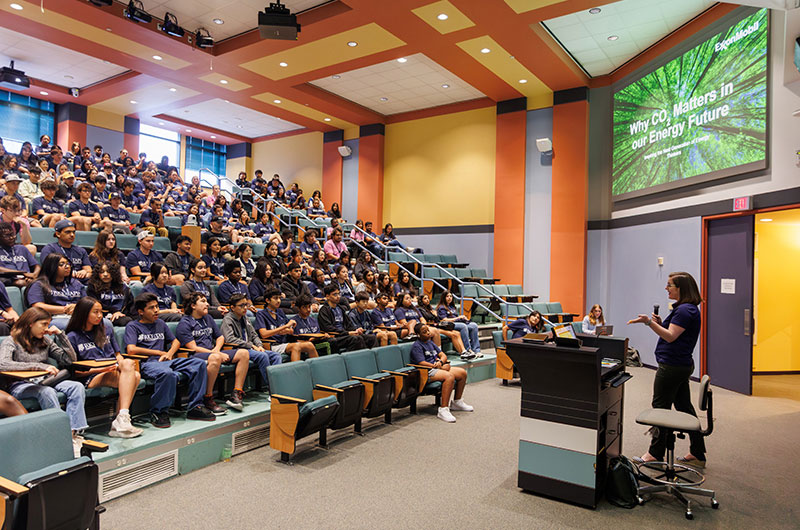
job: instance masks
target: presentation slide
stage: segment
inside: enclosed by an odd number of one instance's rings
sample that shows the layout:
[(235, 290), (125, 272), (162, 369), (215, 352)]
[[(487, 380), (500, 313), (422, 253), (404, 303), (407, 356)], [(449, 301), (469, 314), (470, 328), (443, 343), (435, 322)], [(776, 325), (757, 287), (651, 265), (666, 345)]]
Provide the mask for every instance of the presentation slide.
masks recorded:
[(767, 146), (767, 106), (768, 10), (762, 9), (614, 93), (613, 146), (612, 195), (616, 201), (676, 187), (766, 168)]

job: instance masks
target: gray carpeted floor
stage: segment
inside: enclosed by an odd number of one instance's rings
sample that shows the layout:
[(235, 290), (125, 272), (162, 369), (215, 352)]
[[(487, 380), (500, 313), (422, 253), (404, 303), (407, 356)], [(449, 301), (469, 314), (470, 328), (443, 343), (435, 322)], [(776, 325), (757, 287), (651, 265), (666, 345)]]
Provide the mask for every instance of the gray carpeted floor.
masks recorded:
[[(800, 460), (795, 452), (800, 435), (800, 402), (777, 398), (752, 398), (715, 388), (715, 431), (708, 441), (707, 486), (715, 490), (722, 507), (714, 512), (705, 504), (695, 509), (695, 521), (685, 521), (681, 506), (665, 497), (629, 511), (604, 503), (594, 511), (523, 493), (516, 486), (520, 386), (502, 387), (496, 379), (468, 385), (464, 399), (476, 407), (475, 413), (457, 413), (458, 423), (449, 424), (436, 420), (432, 398), (423, 398), (419, 416), (397, 415), (394, 425), (374, 424), (365, 437), (330, 435), (331, 450), (313, 448), (298, 455), (294, 466), (279, 464), (277, 452), (265, 447), (107, 503), (108, 512), (102, 517), (103, 528), (170, 528), (428, 528), (433, 526), (463, 528), (648, 528), (663, 527), (708, 528), (800, 528)], [(643, 454), (648, 444), (643, 428), (633, 421), (638, 411), (649, 406), (653, 370), (632, 368), (634, 378), (626, 384), (624, 450), (628, 456)], [(680, 441), (682, 454), (688, 441)]]

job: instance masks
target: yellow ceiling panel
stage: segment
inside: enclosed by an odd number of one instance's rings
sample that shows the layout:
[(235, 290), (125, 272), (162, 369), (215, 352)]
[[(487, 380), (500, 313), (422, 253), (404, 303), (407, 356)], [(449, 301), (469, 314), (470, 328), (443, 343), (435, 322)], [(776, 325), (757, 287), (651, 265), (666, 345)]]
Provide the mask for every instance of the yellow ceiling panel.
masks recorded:
[(567, 0), (504, 0), (517, 14), (523, 13), (551, 5), (561, 3)]
[[(176, 102), (201, 94), (198, 92), (166, 81), (111, 98), (95, 105), (93, 107), (100, 110), (117, 114), (126, 115), (142, 111), (148, 107), (159, 106)], [(175, 92), (171, 92), (170, 88), (176, 88)]]
[[(442, 34), (445, 34), (471, 27), (476, 24), (460, 11), (447, 0), (441, 0), (412, 10), (412, 12)], [(437, 17), (442, 14), (447, 15), (446, 20), (441, 20)]]
[[(43, 14), (39, 2), (34, 3), (22, 0), (15, 2), (22, 6), (23, 10), (16, 10), (9, 7), (6, 3), (0, 4), (0, 10), (16, 15), (93, 42), (143, 60), (174, 70), (178, 70), (189, 66), (191, 63), (126, 38), (93, 26), (76, 19), (65, 16), (46, 9)], [(154, 55), (161, 59), (155, 59)]]
[[(360, 27), (298, 46), (242, 64), (243, 67), (273, 80), (278, 80), (363, 57), (405, 45), (406, 43), (393, 35), (377, 24), (371, 23)], [(357, 46), (348, 46), (348, 42), (356, 42)], [(288, 65), (282, 68), (281, 63)]]
[[(302, 104), (287, 100), (271, 92), (267, 92), (253, 96), (253, 98), (266, 103), (275, 107), (283, 109), (340, 129), (357, 128), (357, 125), (324, 113)], [(281, 102), (282, 103), (275, 103), (275, 99)], [(331, 121), (324, 121), (327, 117)]]
[(251, 85), (245, 83), (231, 78), (230, 76), (226, 76), (216, 72), (212, 72), (199, 78), (199, 79), (213, 84), (220, 87), (236, 92), (244, 89), (251, 88)]
[[(542, 108), (552, 106), (552, 91), (530, 71), (489, 36), (484, 36), (457, 43), (458, 46), (492, 72), (527, 97), (528, 109)], [(489, 49), (489, 53), (482, 53), (482, 49)]]

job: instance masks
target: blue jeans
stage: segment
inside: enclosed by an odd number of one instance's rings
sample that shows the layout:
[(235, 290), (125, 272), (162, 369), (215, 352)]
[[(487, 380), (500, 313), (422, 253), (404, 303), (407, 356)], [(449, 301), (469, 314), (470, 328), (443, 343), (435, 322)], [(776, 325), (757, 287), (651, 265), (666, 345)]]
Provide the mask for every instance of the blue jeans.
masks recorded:
[(10, 392), (14, 397), (20, 400), (28, 398), (36, 399), (42, 409), (60, 408), (57, 392), (61, 392), (67, 396), (66, 408), (72, 431), (80, 431), (88, 427), (85, 411), (85, 387), (81, 382), (66, 380), (58, 383), (53, 387), (35, 384), (25, 381), (15, 383), (11, 385)]
[(169, 361), (159, 361), (155, 359), (140, 363), (140, 371), (143, 378), (154, 380), (155, 384), (150, 410), (157, 413), (167, 410), (174, 401), (180, 372), (184, 374), (189, 378), (189, 394), (190, 402), (188, 406), (188, 411), (202, 404), (203, 398), (206, 392), (207, 374), (206, 362), (198, 358), (176, 358)]
[(269, 383), (266, 371), (268, 366), (280, 364), (282, 363), (282, 359), (281, 354), (270, 350), (262, 351), (249, 349), (250, 360), (252, 360), (258, 368), (267, 391), (269, 391)]
[(400, 241), (396, 239), (391, 239), (393, 240), (388, 240), (384, 242), (385, 245), (391, 247), (398, 247), (403, 249), (406, 250), (406, 246), (403, 245)]
[(478, 325), (473, 322), (465, 322), (457, 321), (455, 324), (455, 330), (461, 334), (462, 341), (466, 348), (471, 350), (474, 352), (480, 352), (480, 344), (478, 334)]

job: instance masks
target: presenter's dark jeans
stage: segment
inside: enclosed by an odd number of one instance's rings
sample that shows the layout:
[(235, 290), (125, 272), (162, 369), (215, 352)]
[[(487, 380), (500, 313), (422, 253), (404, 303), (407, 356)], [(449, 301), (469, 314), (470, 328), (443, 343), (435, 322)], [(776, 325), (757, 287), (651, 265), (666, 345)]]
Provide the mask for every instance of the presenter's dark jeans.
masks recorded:
[[(694, 366), (675, 366), (659, 364), (655, 377), (652, 402), (652, 408), (670, 409), (674, 406), (675, 410), (696, 416), (695, 410), (692, 404), (689, 383), (689, 378), (694, 370)], [(697, 433), (689, 433), (691, 454), (701, 460), (705, 460), (705, 450), (704, 437)], [(649, 450), (650, 454), (658, 460), (663, 460), (666, 449), (666, 437), (664, 432), (653, 438)]]

